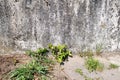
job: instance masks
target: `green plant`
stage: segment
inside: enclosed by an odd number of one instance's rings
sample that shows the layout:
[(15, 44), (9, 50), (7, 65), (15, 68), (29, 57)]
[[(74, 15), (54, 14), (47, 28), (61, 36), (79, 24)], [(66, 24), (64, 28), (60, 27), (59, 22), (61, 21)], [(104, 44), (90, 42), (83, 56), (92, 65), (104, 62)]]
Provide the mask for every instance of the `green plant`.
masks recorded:
[(82, 69), (76, 69), (75, 71), (81, 75), (83, 75), (83, 73)]
[(35, 59), (39, 60), (45, 57), (45, 55), (46, 57), (48, 52), (50, 52), (45, 48), (40, 48), (35, 51), (31, 51), (31, 50), (26, 51), (26, 55), (27, 54), (31, 57)]
[(50, 59), (48, 55), (47, 54), (49, 51), (50, 49), (53, 55), (57, 60), (57, 61), (61, 63), (61, 62), (65, 61), (68, 57), (69, 56), (71, 56), (71, 51), (69, 51), (65, 45), (59, 45), (57, 46), (49, 45), (49, 49), (45, 48), (40, 48), (35, 51), (30, 50), (26, 51), (26, 55), (27, 53), (32, 59), (33, 60), (22, 67), (16, 69), (11, 71), (9, 74), (11, 80), (34, 80), (36, 76), (39, 77), (40, 80), (47, 80), (47, 79), (50, 74), (48, 75), (47, 75), (50, 71), (51, 70), (52, 70), (54, 63), (54, 61)]
[(96, 47), (96, 55), (100, 55), (102, 53), (103, 45), (101, 44), (97, 44)]
[(10, 79), (13, 80), (33, 80), (34, 79), (33, 72), (27, 68), (25, 67), (21, 68), (18, 68), (10, 72)]
[(13, 80), (34, 80), (35, 78), (35, 76), (40, 77), (40, 80), (42, 79), (43, 80), (47, 80), (45, 79), (49, 76), (46, 76), (49, 72), (53, 66), (54, 64), (53, 60), (50, 59), (47, 54), (49, 51), (45, 48), (40, 48), (35, 51), (31, 51), (31, 50), (26, 51), (26, 55), (27, 53), (32, 59), (32, 61), (26, 64), (21, 67), (14, 70), (9, 73), (10, 79)]
[(98, 70), (98, 71), (102, 71), (104, 67), (104, 65), (97, 60), (92, 57), (90, 57), (86, 60), (85, 65), (86, 67), (90, 72)]
[(110, 63), (112, 64), (109, 65), (109, 69), (115, 69), (119, 67), (118, 65)]
[(36, 73), (45, 75), (46, 73), (47, 75), (48, 69), (47, 71), (47, 66), (45, 66), (41, 65), (38, 61), (34, 60), (33, 61), (27, 64), (26, 65), (26, 69), (27, 67), (30, 71), (31, 70)]
[(83, 73), (82, 69), (77, 69), (74, 71), (78, 73), (85, 78), (83, 79), (86, 80), (95, 80), (87, 76)]
[(101, 80), (100, 77), (94, 78), (94, 79), (85, 75), (82, 70), (83, 69), (79, 69), (79, 68), (74, 71), (78, 73), (85, 78), (83, 79), (85, 80)]
[(27, 49), (26, 54), (31, 57), (35, 56), (34, 51), (30, 50), (28, 50)]
[(33, 80), (34, 78), (34, 74), (41, 75), (46, 75), (48, 73), (47, 66), (43, 66), (38, 62), (35, 60), (33, 60), (33, 61), (20, 68), (18, 68), (10, 72), (10, 78), (13, 80)]
[(35, 52), (41, 56), (47, 56), (48, 51), (49, 52), (47, 48), (40, 48)]
[(81, 57), (92, 57), (93, 55), (93, 51), (90, 49), (88, 49), (79, 53)]
[(72, 55), (71, 51), (68, 50), (66, 45), (62, 45), (54, 46), (52, 44), (48, 44), (50, 45), (48, 46), (56, 60), (60, 63), (62, 63), (67, 59), (68, 59), (69, 56), (73, 56)]
[(87, 76), (84, 76), (85, 80), (95, 80)]

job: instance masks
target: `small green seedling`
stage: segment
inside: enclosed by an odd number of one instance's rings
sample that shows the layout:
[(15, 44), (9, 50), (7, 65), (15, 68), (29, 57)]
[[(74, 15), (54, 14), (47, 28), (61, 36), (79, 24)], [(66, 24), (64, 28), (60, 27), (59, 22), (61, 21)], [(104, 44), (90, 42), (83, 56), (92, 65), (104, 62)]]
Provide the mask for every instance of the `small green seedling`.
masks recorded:
[(108, 69), (115, 69), (119, 67), (118, 65), (114, 64), (110, 63), (112, 64), (110, 64)]
[(82, 69), (77, 69), (74, 71), (78, 73), (85, 78), (83, 79), (86, 80), (95, 80), (87, 76), (83, 73)]
[(85, 80), (95, 80), (87, 76), (84, 76)]
[(78, 74), (83, 75), (83, 73), (82, 69), (76, 69), (75, 72), (80, 73)]
[(97, 60), (92, 57), (88, 57), (90, 58), (86, 59), (85, 64), (86, 68), (91, 72), (96, 71), (102, 71), (104, 67), (104, 65)]

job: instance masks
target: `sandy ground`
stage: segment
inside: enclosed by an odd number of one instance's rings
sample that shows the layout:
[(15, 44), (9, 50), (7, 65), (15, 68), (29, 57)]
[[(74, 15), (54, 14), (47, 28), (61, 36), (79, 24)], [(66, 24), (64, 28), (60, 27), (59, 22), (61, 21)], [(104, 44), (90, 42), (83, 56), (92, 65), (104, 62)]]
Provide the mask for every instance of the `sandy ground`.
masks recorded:
[(22, 54), (6, 54), (4, 55), (0, 55), (0, 80), (4, 80), (1, 78), (4, 76), (12, 70), (18, 67), (22, 64), (25, 64), (30, 61), (30, 57), (26, 56), (28, 55)]

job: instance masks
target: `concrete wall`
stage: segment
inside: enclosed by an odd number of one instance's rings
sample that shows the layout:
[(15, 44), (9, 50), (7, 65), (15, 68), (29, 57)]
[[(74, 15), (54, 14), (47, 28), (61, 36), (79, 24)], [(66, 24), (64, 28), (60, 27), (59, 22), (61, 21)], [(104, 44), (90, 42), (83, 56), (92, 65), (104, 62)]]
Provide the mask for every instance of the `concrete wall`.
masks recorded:
[(59, 44), (57, 43), (67, 44), (73, 51), (77, 51), (82, 50), (88, 48), (95, 49), (96, 45), (102, 44), (102, 47), (103, 45), (105, 51), (120, 51), (120, 0), (0, 0), (0, 53), (12, 52), (13, 51), (19, 50), (34, 49), (47, 46), (48, 43)]

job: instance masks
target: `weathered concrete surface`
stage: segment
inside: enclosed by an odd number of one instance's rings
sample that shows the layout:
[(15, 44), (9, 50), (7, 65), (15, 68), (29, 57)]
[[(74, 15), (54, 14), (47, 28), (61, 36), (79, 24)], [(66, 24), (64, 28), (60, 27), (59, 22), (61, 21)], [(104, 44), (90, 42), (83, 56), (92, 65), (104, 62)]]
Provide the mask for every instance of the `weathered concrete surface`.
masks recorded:
[[(108, 54), (104, 54), (101, 56), (95, 56), (93, 57), (101, 63), (104, 64), (104, 68), (103, 71), (100, 72), (98, 71), (89, 72), (86, 68), (85, 63), (86, 58), (82, 58), (77, 55), (73, 55), (73, 56), (72, 58), (68, 58), (70, 59), (66, 62), (65, 63), (63, 66), (61, 66), (63, 70), (64, 73), (68, 75), (66, 76), (69, 76), (70, 79), (68, 80), (85, 80), (85, 77), (76, 72), (76, 69), (81, 69), (84, 75), (88, 77), (88, 78), (92, 78), (91, 80), (94, 79), (95, 80), (99, 79), (97, 80), (120, 80), (120, 67), (115, 69), (107, 69), (111, 66), (109, 66), (111, 63), (116, 65), (120, 66), (120, 62), (119, 64), (120, 59), (120, 55), (116, 54), (112, 54), (106, 53)], [(87, 79), (89, 80), (91, 79)]]
[(11, 50), (15, 50), (36, 49), (36, 48), (45, 46), (49, 43), (57, 44), (60, 43), (67, 44), (71, 49), (75, 51), (80, 50), (87, 48), (90, 48), (95, 49), (96, 45), (101, 44), (103, 45), (105, 50), (108, 51), (120, 51), (120, 0), (0, 0), (0, 46), (1, 50), (0, 52), (3, 53), (8, 50), (11, 51)]

